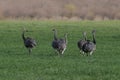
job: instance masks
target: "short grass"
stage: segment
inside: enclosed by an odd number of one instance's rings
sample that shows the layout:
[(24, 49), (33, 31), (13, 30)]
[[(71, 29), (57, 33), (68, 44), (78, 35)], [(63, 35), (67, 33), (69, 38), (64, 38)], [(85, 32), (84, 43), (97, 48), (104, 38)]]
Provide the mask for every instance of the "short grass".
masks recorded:
[[(101, 21), (97, 22), (91, 21), (42, 21), (0, 21), (0, 80), (119, 80), (120, 78), (120, 25), (120, 21)], [(92, 56), (84, 56), (80, 55), (79, 50), (77, 46), (77, 41), (82, 38), (82, 32), (86, 30), (89, 39), (93, 39), (91, 37), (91, 30), (92, 30), (95, 29), (96, 31), (97, 49)], [(58, 30), (58, 35), (59, 37), (63, 37), (64, 33), (68, 32), (68, 44), (67, 49), (62, 57), (57, 56), (51, 46), (51, 43), (53, 39), (53, 34), (52, 29), (55, 28)], [(37, 40), (37, 46), (33, 50), (31, 55), (28, 55), (28, 50), (24, 47), (23, 42), (21, 37), (22, 29), (24, 26), (29, 32), (26, 33), (26, 36), (30, 36)]]

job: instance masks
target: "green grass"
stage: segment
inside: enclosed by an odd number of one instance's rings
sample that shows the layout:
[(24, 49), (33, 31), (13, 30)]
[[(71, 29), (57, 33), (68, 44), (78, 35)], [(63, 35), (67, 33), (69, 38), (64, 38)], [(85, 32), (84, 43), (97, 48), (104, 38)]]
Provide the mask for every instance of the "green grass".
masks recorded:
[[(78, 21), (74, 22), (70, 21), (0, 21), (0, 80), (119, 80), (120, 78), (120, 25), (120, 21), (102, 21), (98, 22), (90, 21)], [(82, 39), (82, 33), (83, 31), (87, 31), (88, 38), (91, 39), (91, 30), (92, 30), (95, 29), (96, 31), (97, 49), (92, 56), (84, 56), (80, 55), (79, 50), (77, 47), (77, 42), (81, 37)], [(51, 46), (51, 43), (53, 39), (53, 34), (52, 29), (55, 28), (58, 30), (58, 35), (59, 37), (63, 37), (64, 33), (68, 32), (68, 44), (67, 49), (62, 57), (57, 56)], [(26, 36), (30, 36), (36, 39), (38, 45), (33, 50), (31, 55), (28, 55), (28, 50), (24, 47), (23, 42), (21, 37), (22, 29), (24, 26), (29, 32), (26, 33)]]

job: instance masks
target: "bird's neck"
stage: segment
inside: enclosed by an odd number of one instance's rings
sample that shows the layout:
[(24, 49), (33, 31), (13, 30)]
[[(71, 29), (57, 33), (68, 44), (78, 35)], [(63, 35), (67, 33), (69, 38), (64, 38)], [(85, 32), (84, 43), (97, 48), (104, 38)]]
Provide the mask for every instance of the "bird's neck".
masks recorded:
[(65, 34), (65, 41), (66, 45), (68, 41), (67, 38), (67, 34)]
[(95, 35), (94, 33), (93, 36), (93, 43), (96, 44)]
[(87, 36), (85, 35), (83, 35), (85, 42), (87, 40)]
[(57, 33), (58, 32), (54, 31), (54, 40), (57, 40), (57, 36), (56, 38)]

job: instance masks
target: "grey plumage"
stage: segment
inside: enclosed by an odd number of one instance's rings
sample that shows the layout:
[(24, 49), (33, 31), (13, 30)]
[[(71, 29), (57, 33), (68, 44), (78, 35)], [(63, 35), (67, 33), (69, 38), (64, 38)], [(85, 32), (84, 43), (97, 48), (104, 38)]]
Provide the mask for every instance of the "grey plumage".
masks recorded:
[(88, 56), (88, 54), (92, 55), (93, 51), (96, 49), (96, 45), (95, 34), (95, 30), (93, 30), (92, 33), (93, 41), (87, 40), (87, 42), (83, 45), (82, 49)]
[(53, 28), (54, 36), (54, 40), (52, 42), (52, 47), (56, 50), (58, 50), (56, 51), (60, 54), (63, 54), (66, 49), (67, 45), (67, 34), (65, 34), (64, 39), (58, 39), (56, 35), (57, 35), (57, 31), (54, 29)]
[(82, 49), (83, 45), (87, 42), (86, 39), (87, 41), (86, 32), (83, 32), (83, 37), (84, 39), (79, 40), (77, 44), (78, 48), (79, 48), (80, 52), (84, 54), (84, 51)]
[(25, 35), (24, 35), (26, 31), (25, 29), (22, 34), (22, 38), (24, 42), (25, 47), (29, 50), (29, 55), (31, 53), (32, 49), (32, 48), (36, 46), (36, 41), (33, 39), (29, 37), (25, 37)]

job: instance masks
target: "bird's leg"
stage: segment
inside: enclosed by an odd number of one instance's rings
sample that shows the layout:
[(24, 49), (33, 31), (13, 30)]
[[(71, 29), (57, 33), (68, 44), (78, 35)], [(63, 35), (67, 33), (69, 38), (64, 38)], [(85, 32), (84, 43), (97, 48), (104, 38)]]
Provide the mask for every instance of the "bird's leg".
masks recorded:
[(84, 50), (83, 52), (80, 48), (80, 54), (84, 54)]
[(63, 55), (64, 54), (64, 50), (60, 53)]
[(81, 52), (84, 56), (84, 51), (81, 50)]
[(82, 50), (82, 55), (85, 56), (85, 52), (83, 51)]
[(84, 51), (80, 50), (80, 54), (85, 55)]
[(60, 53), (60, 57), (63, 57), (63, 53), (61, 51)]
[(56, 50), (55, 49), (55, 54), (59, 55), (58, 51)]
[(65, 50), (67, 49), (65, 48), (63, 49), (61, 54), (63, 55)]
[(29, 50), (29, 56), (31, 54), (32, 50), (31, 48), (27, 49)]
[(62, 54), (62, 50), (59, 50), (59, 55), (61, 58)]
[(89, 55), (89, 53), (85, 53), (87, 54), (88, 57)]
[(82, 50), (80, 50), (80, 55), (82, 52)]
[(90, 55), (92, 55), (93, 51), (92, 52), (91, 50)]
[(59, 52), (60, 56), (62, 52), (60, 49)]

